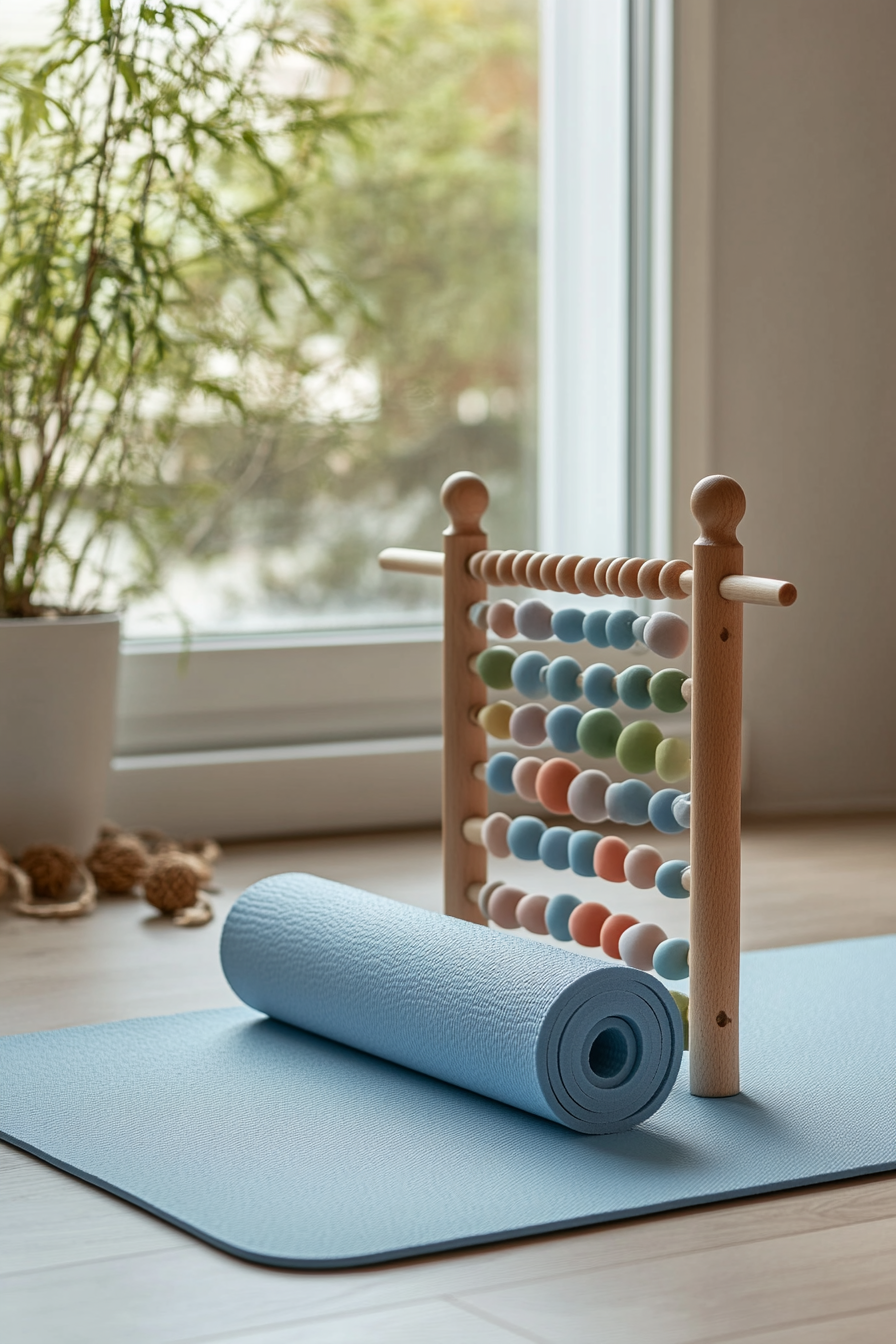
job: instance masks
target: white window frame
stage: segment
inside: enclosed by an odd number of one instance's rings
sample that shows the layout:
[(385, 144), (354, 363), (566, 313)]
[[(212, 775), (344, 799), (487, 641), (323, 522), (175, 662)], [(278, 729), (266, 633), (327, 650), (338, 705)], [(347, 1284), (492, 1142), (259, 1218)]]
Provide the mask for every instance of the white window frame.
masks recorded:
[[(543, 0), (541, 12), (540, 390), (538, 539), (518, 542), (564, 551), (665, 555), (669, 536), (669, 352), (672, 0)], [(212, 832), (222, 839), (438, 823), (440, 811), (440, 628), (425, 626), (408, 630), (196, 640), (186, 651), (178, 640), (124, 642), (121, 660), (116, 756), (110, 779), (108, 813), (125, 825), (153, 825), (178, 833)]]

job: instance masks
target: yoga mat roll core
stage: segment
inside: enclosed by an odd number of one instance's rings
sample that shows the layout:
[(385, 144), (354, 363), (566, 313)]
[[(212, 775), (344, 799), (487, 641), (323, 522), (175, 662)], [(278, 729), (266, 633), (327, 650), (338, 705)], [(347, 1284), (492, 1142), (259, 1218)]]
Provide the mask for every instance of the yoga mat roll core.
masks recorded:
[(523, 940), (306, 875), (289, 875), (264, 880), (246, 891), (230, 912), (222, 934), (221, 957), (224, 973), (237, 995), (249, 1006), (277, 1020), (591, 1135), (628, 1130), (654, 1113), (669, 1095), (683, 1057), (680, 1013), (665, 986), (644, 972), (578, 957), (556, 947)]

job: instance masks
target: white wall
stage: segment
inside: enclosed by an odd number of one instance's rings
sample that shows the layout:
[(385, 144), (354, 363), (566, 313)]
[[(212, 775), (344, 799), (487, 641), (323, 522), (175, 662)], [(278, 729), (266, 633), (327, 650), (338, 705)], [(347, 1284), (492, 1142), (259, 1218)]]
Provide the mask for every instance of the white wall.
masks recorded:
[(676, 554), (687, 555), (695, 530), (685, 504), (693, 481), (710, 470), (734, 475), (747, 491), (749, 510), (740, 530), (747, 571), (793, 580), (801, 591), (797, 605), (786, 611), (751, 609), (746, 615), (745, 714), (749, 732), (749, 778), (744, 807), (754, 812), (896, 807), (896, 236), (896, 2), (879, 0), (678, 0), (676, 46), (674, 477)]

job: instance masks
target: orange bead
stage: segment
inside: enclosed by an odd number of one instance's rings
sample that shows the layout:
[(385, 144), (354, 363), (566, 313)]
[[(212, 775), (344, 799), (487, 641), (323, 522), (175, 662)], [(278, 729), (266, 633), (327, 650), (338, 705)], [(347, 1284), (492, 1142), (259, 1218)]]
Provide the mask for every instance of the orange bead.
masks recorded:
[(601, 929), (600, 942), (601, 949), (606, 956), (616, 959), (620, 959), (619, 944), (619, 939), (626, 929), (632, 927), (638, 923), (636, 918), (627, 914), (620, 913), (609, 916), (604, 922)]
[(599, 947), (602, 926), (611, 913), (608, 908), (598, 902), (586, 901), (576, 907), (569, 918), (569, 931), (574, 941), (582, 946), (591, 947)]
[(535, 782), (535, 788), (538, 799), (548, 811), (560, 815), (569, 813), (567, 798), (569, 786), (579, 773), (579, 768), (572, 762), (563, 758), (554, 758), (544, 763), (538, 772)]
[(608, 836), (601, 839), (595, 848), (594, 855), (594, 869), (597, 876), (612, 882), (620, 883), (626, 880), (624, 869), (624, 864), (629, 848), (621, 838), (614, 836)]

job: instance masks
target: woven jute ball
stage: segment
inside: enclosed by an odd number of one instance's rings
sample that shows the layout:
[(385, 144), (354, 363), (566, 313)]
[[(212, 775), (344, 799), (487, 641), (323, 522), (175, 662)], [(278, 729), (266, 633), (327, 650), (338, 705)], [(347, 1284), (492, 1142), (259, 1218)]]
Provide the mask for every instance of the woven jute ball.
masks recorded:
[(202, 877), (194, 858), (178, 853), (163, 853), (152, 859), (148, 873), (144, 880), (144, 890), (147, 901), (156, 908), (166, 913), (172, 913), (191, 906), (196, 902), (202, 882)]
[(144, 847), (136, 837), (125, 834), (118, 834), (101, 838), (88, 856), (86, 862), (100, 889), (113, 894), (127, 894), (146, 877), (149, 866), (149, 859)]
[(76, 854), (67, 847), (50, 844), (39, 844), (27, 848), (18, 860), (18, 865), (30, 878), (34, 896), (43, 899), (59, 900), (67, 893), (78, 874), (78, 860)]

